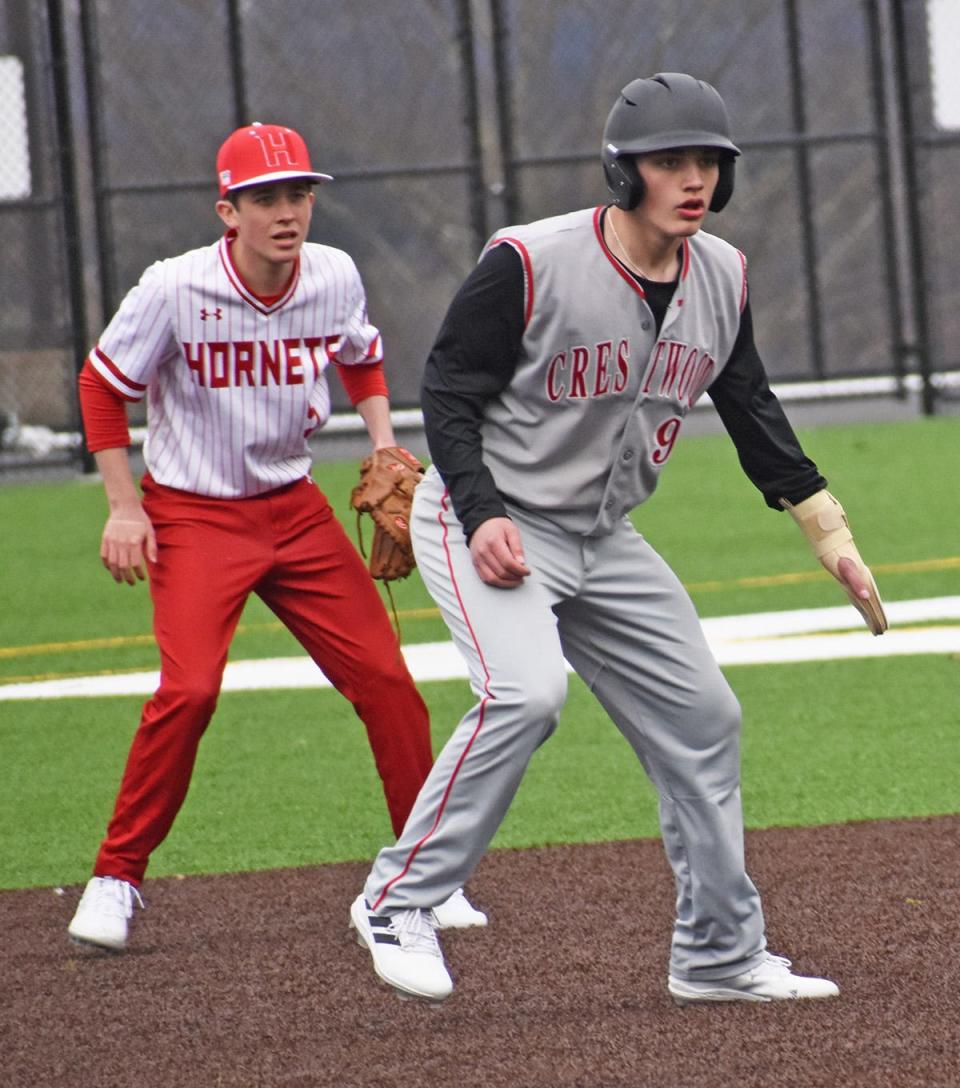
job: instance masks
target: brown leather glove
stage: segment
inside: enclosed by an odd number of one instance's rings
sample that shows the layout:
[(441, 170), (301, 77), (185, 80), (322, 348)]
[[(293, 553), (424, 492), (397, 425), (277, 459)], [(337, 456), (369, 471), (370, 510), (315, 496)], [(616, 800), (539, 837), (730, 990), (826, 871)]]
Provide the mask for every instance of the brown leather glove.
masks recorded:
[(411, 543), (409, 523), (413, 493), (424, 472), (424, 467), (415, 456), (402, 447), (389, 447), (376, 450), (362, 462), (360, 480), (351, 493), (351, 506), (357, 513), (360, 548), (364, 556), (361, 527), (361, 515), (368, 514), (374, 522), (374, 536), (368, 561), (371, 577), (387, 582), (407, 577), (416, 565)]

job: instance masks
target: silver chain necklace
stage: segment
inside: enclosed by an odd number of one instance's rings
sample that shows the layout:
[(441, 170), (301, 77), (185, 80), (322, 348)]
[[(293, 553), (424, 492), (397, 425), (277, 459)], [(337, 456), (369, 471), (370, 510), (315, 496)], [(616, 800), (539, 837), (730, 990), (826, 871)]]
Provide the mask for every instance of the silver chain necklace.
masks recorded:
[(609, 212), (605, 218), (610, 227), (613, 236), (622, 255), (624, 262), (631, 271), (643, 278), (648, 280), (651, 278), (640, 267), (633, 262), (628, 253), (616, 230), (612, 216)]

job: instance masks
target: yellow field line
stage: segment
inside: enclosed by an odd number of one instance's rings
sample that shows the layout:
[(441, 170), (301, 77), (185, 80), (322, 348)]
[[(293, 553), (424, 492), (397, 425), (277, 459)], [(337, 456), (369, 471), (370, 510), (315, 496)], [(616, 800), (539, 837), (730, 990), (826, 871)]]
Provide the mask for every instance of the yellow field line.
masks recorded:
[[(0, 660), (54, 652), (75, 652), (140, 645), (153, 645), (153, 634), (141, 634), (0, 648)], [(686, 587), (689, 592), (713, 592), (735, 588), (757, 588), (805, 583), (831, 578), (825, 570), (818, 569), (802, 572), (787, 572), (775, 575), (743, 577), (734, 579), (687, 583)], [(960, 568), (960, 556), (897, 563), (870, 565), (874, 575), (933, 572)], [(412, 620), (438, 617), (440, 611), (435, 607), (402, 610), (398, 613), (400, 620)], [(269, 621), (263, 623), (238, 626), (237, 633), (285, 629), (279, 621)], [(4, 682), (10, 682), (10, 678), (4, 678)]]
[[(686, 584), (687, 591), (694, 592), (718, 591), (733, 588), (753, 588), (803, 583), (828, 579), (832, 577), (822, 568), (808, 571), (785, 573), (767, 576), (754, 576), (722, 581), (711, 581)], [(875, 575), (890, 574), (933, 572), (952, 569), (960, 569), (960, 557), (945, 557), (945, 558), (886, 564), (871, 564), (870, 569)]]
[[(0, 647), (0, 659), (6, 659), (52, 652), (93, 650), (117, 648), (140, 645), (153, 645), (155, 641), (153, 634), (139, 634), (137, 635), (104, 637), (92, 639), (57, 642), (10, 647)], [(280, 621), (267, 621), (255, 624), (238, 625), (237, 634), (259, 631), (287, 630)], [(405, 619), (433, 618), (439, 615), (439, 610), (434, 607), (402, 611), (398, 614)]]
[[(78, 678), (132, 675), (157, 670), (140, 667), (134, 667), (96, 670), (92, 672), (85, 670), (62, 672), (53, 672), (7, 676), (0, 678), (0, 688), (14, 684), (37, 683)], [(956, 630), (958, 626), (949, 620), (930, 620), (930, 621), (897, 628), (898, 633), (903, 634), (933, 629)], [(806, 633), (803, 637), (809, 640), (833, 637), (840, 634), (849, 634), (860, 630), (852, 627), (849, 631), (834, 630), (828, 631), (817, 631)], [(789, 634), (763, 636), (764, 640), (773, 642), (779, 639), (789, 639), (797, 636)], [(958, 654), (950, 653), (950, 658), (960, 658)]]
[(66, 672), (53, 672), (7, 676), (0, 678), (0, 686), (4, 686), (25, 683), (36, 683), (94, 676), (105, 676), (130, 675), (158, 670), (140, 666), (121, 669), (81, 670)]
[(116, 648), (137, 645), (147, 645), (155, 643), (153, 635), (130, 635), (99, 638), (95, 639), (37, 644), (18, 647), (0, 647), (0, 658), (11, 658), (33, 654), (66, 651)]

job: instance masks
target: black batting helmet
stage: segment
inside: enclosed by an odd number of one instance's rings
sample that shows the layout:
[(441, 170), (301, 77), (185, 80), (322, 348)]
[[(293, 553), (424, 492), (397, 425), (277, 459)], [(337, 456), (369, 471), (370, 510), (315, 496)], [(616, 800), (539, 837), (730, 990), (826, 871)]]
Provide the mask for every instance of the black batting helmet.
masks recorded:
[(734, 186), (734, 158), (741, 153), (731, 139), (728, 115), (722, 98), (710, 84), (683, 73), (660, 73), (652, 77), (636, 79), (623, 88), (608, 116), (603, 133), (602, 161), (607, 186), (617, 206), (626, 210), (636, 207), (643, 198), (644, 186), (634, 160), (634, 155), (673, 148), (692, 147), (715, 147), (721, 150), (719, 179), (709, 207), (711, 211), (720, 211), (729, 201)]

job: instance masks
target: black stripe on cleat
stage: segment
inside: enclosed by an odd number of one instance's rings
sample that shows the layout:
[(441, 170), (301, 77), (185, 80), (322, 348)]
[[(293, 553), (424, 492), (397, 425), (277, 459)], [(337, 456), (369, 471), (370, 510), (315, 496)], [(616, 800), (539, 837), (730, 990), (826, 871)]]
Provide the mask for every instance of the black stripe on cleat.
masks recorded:
[(373, 933), (374, 943), (398, 945), (400, 944), (399, 938), (395, 934), (389, 933)]

